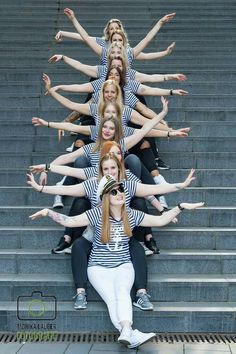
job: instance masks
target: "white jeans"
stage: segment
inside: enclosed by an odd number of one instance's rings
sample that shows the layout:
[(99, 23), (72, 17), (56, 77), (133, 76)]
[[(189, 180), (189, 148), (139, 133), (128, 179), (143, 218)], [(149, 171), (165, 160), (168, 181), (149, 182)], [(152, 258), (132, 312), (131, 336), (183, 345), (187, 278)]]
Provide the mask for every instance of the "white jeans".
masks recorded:
[(130, 294), (131, 289), (134, 282), (134, 269), (132, 263), (125, 263), (117, 267), (113, 268), (109, 268), (100, 266), (94, 266), (88, 267), (88, 278), (90, 282), (95, 289), (107, 305), (111, 321), (116, 328), (120, 331), (122, 330), (120, 323), (122, 321), (128, 321), (132, 324), (133, 319), (132, 308), (132, 303), (131, 299)]

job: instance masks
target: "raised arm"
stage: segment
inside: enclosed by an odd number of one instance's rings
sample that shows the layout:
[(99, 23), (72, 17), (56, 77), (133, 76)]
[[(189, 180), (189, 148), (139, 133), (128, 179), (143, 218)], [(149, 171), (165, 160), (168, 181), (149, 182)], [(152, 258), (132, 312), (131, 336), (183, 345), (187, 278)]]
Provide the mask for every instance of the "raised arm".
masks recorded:
[(177, 206), (159, 216), (150, 215), (146, 213), (143, 220), (140, 224), (140, 226), (160, 227), (166, 225), (172, 221), (181, 211), (186, 210), (194, 210), (194, 209), (202, 207), (204, 205), (203, 201), (198, 203), (181, 203)]
[(85, 93), (93, 93), (94, 91), (93, 87), (90, 82), (83, 84), (79, 84), (61, 85), (57, 85), (53, 87), (52, 86), (52, 90), (57, 92), (57, 91), (61, 90), (66, 92)]
[(63, 31), (59, 30), (61, 31), (58, 31), (54, 38), (55, 38), (56, 43), (57, 42), (61, 42), (63, 37), (64, 37), (77, 40), (82, 41), (83, 41), (82, 37), (77, 33), (73, 32)]
[[(143, 117), (145, 119), (145, 123), (141, 129), (137, 129), (134, 134), (128, 137), (124, 138), (125, 146), (126, 144), (126, 149), (128, 150), (135, 145), (157, 124), (167, 115), (168, 111), (168, 101), (163, 97), (161, 97), (163, 108), (161, 112), (152, 119), (146, 119)], [(155, 194), (156, 193), (152, 193), (148, 195)]]
[(80, 104), (72, 101), (59, 94), (59, 93), (52, 89), (51, 85), (51, 81), (48, 75), (44, 74), (43, 75), (43, 80), (45, 84), (45, 88), (48, 94), (52, 96), (54, 98), (65, 107), (78, 112), (86, 115), (90, 115), (90, 113), (89, 104)]
[(169, 184), (169, 183), (158, 185), (150, 185), (139, 183), (137, 183), (137, 187), (135, 195), (138, 197), (144, 197), (150, 195), (160, 195), (164, 194), (178, 191), (187, 187), (188, 187), (195, 178), (194, 174), (195, 170), (193, 168), (188, 175), (185, 181), (181, 183), (177, 183)]
[(64, 8), (64, 13), (71, 21), (78, 32), (81, 36), (83, 40), (94, 52), (100, 56), (101, 56), (102, 52), (102, 47), (91, 37), (88, 34), (78, 21), (75, 16), (73, 11), (71, 9), (67, 8), (65, 10)]
[(77, 60), (75, 60), (67, 56), (59, 54), (56, 54), (49, 58), (48, 62), (51, 63), (55, 63), (59, 61), (63, 61), (70, 66), (82, 72), (86, 75), (91, 77), (96, 78), (98, 77), (97, 72), (97, 66), (93, 66), (84, 64)]
[(35, 220), (42, 217), (48, 217), (50, 218), (61, 225), (72, 228), (73, 227), (80, 227), (87, 226), (89, 225), (89, 221), (87, 217), (86, 213), (71, 217), (53, 211), (49, 209), (43, 209), (28, 217), (32, 220)]
[(158, 21), (154, 27), (148, 33), (143, 40), (138, 43), (133, 49), (134, 58), (136, 58), (137, 57), (139, 53), (141, 53), (144, 49), (150, 42), (158, 32), (162, 26), (163, 24), (167, 23), (174, 18), (175, 14), (176, 13), (172, 13), (166, 15)]
[(175, 46), (175, 42), (172, 42), (170, 46), (168, 46), (166, 50), (159, 52), (146, 53), (142, 52), (134, 59), (138, 60), (154, 60), (161, 59), (161, 58), (166, 56), (172, 53), (173, 50)]

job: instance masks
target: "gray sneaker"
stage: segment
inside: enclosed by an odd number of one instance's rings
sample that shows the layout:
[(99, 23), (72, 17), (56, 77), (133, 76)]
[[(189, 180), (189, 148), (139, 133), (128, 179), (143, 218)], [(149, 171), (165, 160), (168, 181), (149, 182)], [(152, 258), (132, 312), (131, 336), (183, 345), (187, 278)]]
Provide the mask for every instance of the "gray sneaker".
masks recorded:
[(85, 291), (81, 291), (81, 292), (76, 294), (73, 298), (74, 300), (75, 298), (74, 308), (77, 309), (86, 309), (87, 307), (86, 295)]
[(151, 303), (149, 299), (150, 297), (151, 296), (144, 292), (138, 292), (140, 293), (136, 293), (136, 298), (134, 303), (133, 301), (133, 305), (141, 309), (142, 310), (146, 311), (150, 311), (154, 309), (154, 307), (152, 303)]

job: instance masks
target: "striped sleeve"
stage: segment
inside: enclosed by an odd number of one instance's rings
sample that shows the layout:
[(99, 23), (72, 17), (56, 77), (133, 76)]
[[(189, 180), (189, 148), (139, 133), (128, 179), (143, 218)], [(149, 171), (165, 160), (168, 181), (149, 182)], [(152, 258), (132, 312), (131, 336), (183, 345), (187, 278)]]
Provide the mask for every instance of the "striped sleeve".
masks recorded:
[(135, 78), (137, 71), (133, 69), (129, 68), (128, 68), (127, 72), (127, 76), (128, 80), (135, 80)]
[(83, 169), (84, 172), (87, 179), (93, 178), (97, 178), (98, 176), (98, 171), (97, 167), (87, 167)]
[(124, 89), (133, 92), (131, 93), (137, 94), (138, 92), (138, 88), (139, 90), (140, 83), (134, 80), (129, 80), (127, 84), (126, 84)]
[(95, 37), (96, 43), (102, 47), (105, 47), (106, 48), (108, 44), (107, 41), (104, 41), (106, 40), (100, 37)]
[(101, 58), (100, 57), (101, 63), (102, 65), (106, 65), (107, 67), (108, 61), (107, 54), (108, 52), (106, 48), (102, 47), (102, 51)]
[(107, 73), (107, 66), (103, 65), (98, 65), (97, 68), (97, 74), (98, 78), (104, 78), (105, 80)]
[(91, 80), (91, 84), (93, 88), (94, 92), (96, 92), (100, 91), (103, 83), (104, 83), (104, 79), (102, 78), (96, 80), (92, 81)]
[(91, 225), (95, 227), (95, 225), (96, 227), (101, 219), (101, 209), (100, 207), (96, 207), (94, 208), (89, 210), (85, 212), (88, 218)]
[(136, 108), (135, 107), (139, 101), (137, 97), (132, 93), (129, 91), (125, 90), (124, 93), (124, 104), (132, 108)]
[(122, 121), (123, 125), (127, 125), (127, 124), (131, 119), (132, 112), (132, 108), (125, 106), (122, 113)]
[(129, 221), (131, 229), (132, 229), (136, 226), (141, 225), (139, 224), (143, 221), (145, 214), (144, 212), (134, 209), (129, 208), (127, 211), (129, 219)]
[(124, 137), (127, 137), (133, 135), (136, 131), (137, 129), (131, 127), (125, 126), (123, 126), (123, 131)]

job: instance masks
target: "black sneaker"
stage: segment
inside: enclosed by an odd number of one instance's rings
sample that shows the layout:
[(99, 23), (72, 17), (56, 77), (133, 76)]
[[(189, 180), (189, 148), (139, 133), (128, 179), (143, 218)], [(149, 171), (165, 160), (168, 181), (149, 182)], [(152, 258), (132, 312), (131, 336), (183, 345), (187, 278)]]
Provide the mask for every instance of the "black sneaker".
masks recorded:
[(167, 165), (161, 158), (157, 158), (156, 161), (158, 169), (165, 170), (169, 170), (170, 168), (171, 167)]
[(65, 237), (61, 237), (59, 242), (57, 246), (51, 250), (51, 253), (56, 254), (65, 253), (66, 250), (70, 247), (70, 243), (66, 242), (64, 238)]
[(73, 298), (74, 299), (75, 299), (74, 307), (76, 310), (85, 309), (87, 308), (87, 304), (86, 295), (85, 291), (81, 291), (81, 292), (76, 294)]
[(144, 242), (146, 246), (149, 250), (153, 251), (154, 254), (159, 254), (160, 252), (160, 251), (157, 246), (155, 239), (153, 237), (148, 241), (145, 240)]

